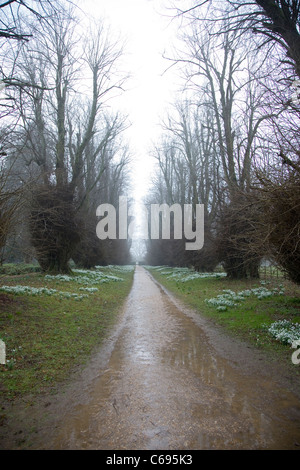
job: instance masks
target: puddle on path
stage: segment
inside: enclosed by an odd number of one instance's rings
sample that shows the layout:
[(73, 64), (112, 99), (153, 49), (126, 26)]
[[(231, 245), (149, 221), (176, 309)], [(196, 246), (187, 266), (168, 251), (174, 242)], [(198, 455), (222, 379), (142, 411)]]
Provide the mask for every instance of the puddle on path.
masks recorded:
[(217, 353), (204, 331), (188, 316), (184, 314), (152, 279), (142, 267), (137, 267), (133, 287), (127, 302), (123, 326), (105, 367), (92, 382), (86, 402), (76, 406), (64, 416), (63, 421), (56, 430), (55, 437), (42, 448), (61, 449), (105, 449), (122, 450), (163, 449), (167, 450), (202, 449), (300, 449), (300, 402), (293, 394), (265, 378), (248, 374), (247, 370), (241, 371)]

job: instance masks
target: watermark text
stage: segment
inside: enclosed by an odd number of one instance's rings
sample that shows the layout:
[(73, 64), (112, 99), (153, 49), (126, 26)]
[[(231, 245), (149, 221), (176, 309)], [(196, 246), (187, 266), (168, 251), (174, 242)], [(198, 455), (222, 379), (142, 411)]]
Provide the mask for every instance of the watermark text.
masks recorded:
[(124, 196), (119, 197), (119, 204), (118, 211), (112, 204), (102, 204), (97, 207), (96, 215), (102, 218), (97, 224), (96, 229), (96, 233), (99, 239), (103, 240), (108, 239), (149, 239), (153, 240), (162, 239), (171, 239), (171, 231), (174, 239), (183, 239), (188, 240), (185, 244), (185, 250), (200, 250), (204, 244), (204, 204), (184, 204), (183, 207), (179, 204), (174, 204), (170, 206), (166, 204), (150, 204), (150, 215), (148, 208), (144, 205), (141, 206), (139, 219), (137, 219), (133, 205), (128, 208), (127, 198)]

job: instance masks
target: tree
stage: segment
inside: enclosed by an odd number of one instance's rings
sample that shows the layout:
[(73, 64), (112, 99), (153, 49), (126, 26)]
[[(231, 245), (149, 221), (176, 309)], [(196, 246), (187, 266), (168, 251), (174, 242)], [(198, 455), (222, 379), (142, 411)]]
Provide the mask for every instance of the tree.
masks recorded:
[[(222, 108), (217, 126), (225, 132), (219, 133), (218, 137), (223, 165), (225, 179), (229, 189), (229, 197), (221, 211), (220, 238), (221, 256), (233, 276), (241, 274), (243, 253), (249, 253), (257, 265), (256, 254), (263, 253), (274, 259), (286, 272), (290, 271), (290, 278), (296, 279), (293, 259), (298, 260), (298, 241), (292, 235), (298, 234), (297, 201), (290, 196), (298, 194), (295, 188), (299, 163), (299, 101), (291, 86), (300, 73), (300, 19), (299, 15), (300, 3), (296, 0), (259, 0), (247, 2), (240, 0), (228, 0), (222, 3), (215, 0), (205, 0), (201, 2), (190, 2), (187, 7), (178, 9), (178, 15), (188, 16), (196, 32), (200, 26), (208, 31), (206, 40), (214, 45), (202, 63), (201, 74), (206, 74), (212, 91), (214, 83), (218, 84), (217, 91), (221, 93), (220, 108), (215, 107), (216, 116)], [(230, 84), (230, 69), (237, 49), (229, 49), (227, 64), (228, 70), (215, 67), (216, 61), (208, 69), (206, 65), (214, 54), (218, 40), (222, 36), (236, 38), (249, 44), (245, 57), (250, 58), (253, 53), (263, 58), (257, 62), (261, 68), (260, 76), (253, 72), (255, 66), (253, 61), (248, 83), (255, 85), (256, 89), (240, 86), (246, 91), (244, 101), (252, 104), (245, 111), (248, 123), (244, 141), (247, 145), (238, 145), (237, 132), (231, 120), (234, 93), (239, 92), (235, 80)], [(192, 39), (195, 44), (193, 56), (185, 59), (186, 63), (199, 67), (194, 58), (203, 55), (203, 47), (197, 48), (199, 42), (193, 34)], [(291, 204), (283, 209), (281, 201), (276, 204), (276, 198), (283, 197), (286, 203)], [(236, 269), (232, 270), (232, 259), (237, 261)], [(259, 136), (258, 131), (263, 125), (263, 135)], [(259, 102), (256, 102), (257, 90), (260, 94)], [(294, 173), (285, 171), (286, 167), (293, 169)], [(242, 168), (239, 154), (244, 158)], [(281, 224), (281, 219), (285, 221), (285, 228)], [(196, 70), (190, 78), (198, 75)], [(244, 265), (248, 265), (247, 256)]]
[[(148, 260), (152, 259), (152, 263), (175, 265), (193, 265), (197, 270), (206, 271), (212, 271), (217, 263), (215, 252), (212, 248), (214, 235), (214, 229), (213, 222), (216, 214), (218, 185), (217, 184), (219, 167), (215, 153), (213, 117), (209, 109), (201, 103), (194, 103), (187, 100), (175, 105), (175, 113), (171, 112), (163, 126), (165, 131), (161, 144), (156, 145), (154, 154), (158, 165), (158, 174), (153, 186), (152, 202), (160, 203), (164, 202), (170, 205), (179, 203), (183, 209), (184, 204), (191, 204), (195, 213), (197, 204), (204, 204), (205, 234), (205, 247), (198, 251), (185, 251), (185, 241), (184, 237), (180, 240), (176, 239), (151, 241), (148, 244)], [(173, 225), (172, 230), (171, 236), (173, 237)]]
[[(14, 138), (10, 138), (18, 121), (18, 113), (16, 109), (16, 101), (12, 96), (6, 95), (4, 91), (6, 87), (12, 87), (16, 90), (21, 90), (32, 86), (32, 84), (21, 81), (14, 76), (17, 57), (11, 62), (9, 56), (12, 51), (16, 52), (19, 48), (21, 43), (28, 42), (33, 36), (31, 32), (25, 28), (23, 29), (24, 22), (22, 21), (23, 17), (34, 17), (40, 22), (45, 22), (47, 17), (60, 6), (57, 1), (55, 8), (49, 0), (28, 2), (24, 0), (8, 0), (0, 3), (0, 24), (1, 56), (3, 61), (0, 65), (1, 84), (0, 88), (1, 98), (0, 105), (1, 133), (0, 137), (1, 155), (2, 160), (1, 163), (0, 202), (0, 225), (1, 249), (3, 250), (8, 236), (14, 225), (16, 212), (24, 205), (20, 203), (24, 201), (24, 191), (22, 191), (22, 183), (12, 184), (12, 173), (15, 173), (16, 159), (9, 153), (14, 146)], [(4, 258), (2, 253), (1, 261)]]
[(264, 174), (259, 174), (259, 179), (261, 183), (261, 189), (258, 194), (257, 202), (261, 208), (261, 215), (260, 220), (262, 229), (258, 232), (260, 236), (256, 238), (255, 243), (264, 244), (265, 250), (268, 255), (287, 275), (294, 282), (300, 285), (300, 275), (299, 271), (300, 255), (300, 179), (299, 166), (292, 164), (286, 163), (287, 169), (282, 170), (281, 175), (277, 172), (276, 177), (270, 178)]
[[(263, 44), (271, 44), (276, 43), (283, 49), (287, 57), (284, 63), (292, 66), (299, 78), (300, 76), (300, 32), (299, 28), (300, 16), (300, 4), (299, 0), (254, 0), (246, 2), (242, 0), (227, 0), (220, 2), (217, 0), (205, 0), (201, 2), (193, 1), (191, 6), (187, 8), (178, 8), (178, 14), (183, 15), (191, 14), (192, 18), (201, 20), (205, 17), (217, 22), (222, 23), (225, 17), (229, 19), (225, 28), (223, 23), (222, 31), (235, 31), (239, 33), (243, 33), (248, 32), (260, 35), (264, 39)], [(206, 12), (204, 9), (205, 5), (207, 8)]]
[(1, 254), (0, 263), (2, 263), (4, 258), (4, 248), (10, 232), (15, 222), (16, 216), (22, 205), (22, 197), (23, 193), (22, 188), (14, 185), (10, 182), (13, 167), (13, 163), (10, 163), (3, 154), (0, 161), (0, 252)]
[(21, 18), (27, 14), (35, 16), (40, 21), (44, 21), (49, 14), (49, 11), (56, 9), (58, 5), (55, 7), (51, 4), (50, 0), (35, 0), (31, 1), (21, 0), (7, 0), (0, 3), (1, 24), (0, 31), (0, 37), (9, 40), (28, 41), (32, 38), (32, 34), (23, 30), (22, 25)]
[[(216, 144), (222, 170), (223, 184), (222, 198), (219, 202), (218, 234), (219, 255), (230, 277), (240, 277), (257, 276), (259, 253), (254, 258), (247, 255), (248, 250), (241, 246), (241, 240), (246, 243), (249, 224), (241, 219), (242, 210), (240, 204), (242, 194), (245, 192), (247, 200), (251, 190), (254, 175), (252, 163), (261, 144), (259, 131), (263, 123), (270, 118), (270, 114), (264, 111), (262, 105), (262, 93), (255, 85), (259, 66), (255, 62), (248, 51), (241, 43), (236, 31), (232, 32), (228, 31), (215, 36), (213, 26), (204, 34), (196, 22), (190, 35), (185, 34), (185, 40), (189, 48), (189, 54), (181, 60), (187, 65), (187, 74), (189, 81), (202, 96), (206, 96), (206, 104), (211, 110), (214, 120)], [(250, 225), (254, 224), (254, 213), (252, 209)], [(249, 247), (252, 237), (249, 233)], [(252, 267), (251, 258), (256, 268)]]
[[(25, 157), (26, 163), (39, 169), (39, 180), (32, 193), (31, 231), (32, 239), (40, 262), (44, 270), (68, 272), (68, 261), (81, 238), (82, 221), (78, 218), (82, 202), (100, 178), (104, 168), (109, 162), (110, 144), (125, 127), (125, 123), (118, 116), (111, 118), (104, 111), (107, 99), (113, 90), (121, 88), (125, 78), (117, 76), (116, 63), (122, 52), (121, 48), (111, 41), (103, 25), (97, 25), (94, 32), (83, 43), (78, 23), (72, 10), (56, 11), (48, 20), (48, 30), (42, 30), (39, 23), (31, 25), (34, 35), (29, 47), (23, 45), (18, 54), (19, 59), (16, 65), (16, 76), (20, 82), (30, 83), (31, 87), (19, 90), (11, 89), (11, 96), (17, 102), (21, 120), (18, 131), (23, 138), (22, 153)], [(99, 170), (92, 181), (85, 177), (89, 166)]]
[(123, 120), (117, 116), (111, 121), (107, 119), (106, 125), (110, 130), (103, 133), (106, 142), (102, 142), (100, 155), (98, 149), (97, 140), (92, 139), (86, 149), (84, 158), (85, 164), (85, 169), (81, 181), (81, 185), (78, 192), (79, 207), (78, 212), (83, 223), (81, 240), (73, 254), (74, 261), (79, 265), (85, 268), (90, 268), (95, 265), (118, 264), (124, 264), (129, 261), (129, 254), (130, 246), (127, 240), (98, 240), (95, 229), (98, 221), (96, 215), (96, 209), (103, 202), (111, 204), (115, 207), (118, 207), (119, 201), (119, 196), (126, 194), (126, 189), (128, 185), (128, 167), (130, 160), (130, 155), (127, 146), (124, 146), (119, 135), (123, 127)]

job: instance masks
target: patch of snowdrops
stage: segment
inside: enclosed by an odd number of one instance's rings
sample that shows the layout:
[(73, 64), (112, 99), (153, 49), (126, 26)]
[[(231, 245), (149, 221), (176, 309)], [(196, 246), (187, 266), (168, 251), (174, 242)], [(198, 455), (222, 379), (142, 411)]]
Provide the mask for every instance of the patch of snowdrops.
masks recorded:
[(212, 278), (218, 278), (226, 276), (226, 273), (204, 273), (198, 272), (190, 268), (184, 267), (186, 268), (170, 268), (163, 266), (151, 267), (151, 268), (157, 271), (161, 274), (167, 276), (167, 279), (175, 280), (175, 281), (184, 283), (190, 281), (197, 279)]
[(215, 307), (219, 311), (226, 311), (230, 307), (236, 307), (247, 298), (251, 296), (254, 296), (261, 300), (262, 299), (271, 297), (275, 295), (284, 295), (284, 290), (282, 286), (277, 287), (279, 288), (268, 289), (263, 285), (257, 288), (242, 290), (244, 291), (235, 292), (229, 289), (224, 289), (223, 293), (214, 298), (206, 299), (205, 302), (209, 305)]
[(105, 270), (106, 269), (116, 271), (122, 273), (134, 272), (135, 266), (133, 265), (108, 265), (107, 267), (99, 266), (95, 266), (95, 269)]
[(81, 294), (59, 291), (55, 289), (51, 289), (44, 287), (39, 287), (41, 288), (20, 285), (12, 286), (4, 286), (6, 285), (0, 287), (0, 292), (11, 293), (17, 295), (23, 295), (38, 296), (42, 295), (51, 296), (57, 296), (60, 298), (71, 298), (75, 300), (81, 300), (89, 295), (85, 294)]
[[(97, 266), (94, 270), (74, 269), (74, 276), (60, 274), (56, 275), (45, 275), (44, 279), (48, 281), (69, 282), (79, 284), (86, 287), (80, 287), (79, 290), (83, 293), (76, 293), (61, 291), (56, 289), (44, 287), (34, 287), (21, 285), (11, 286), (4, 285), (0, 287), (0, 291), (17, 295), (25, 295), (38, 296), (42, 295), (51, 296), (55, 296), (61, 298), (68, 298), (76, 300), (81, 300), (98, 291), (98, 288), (94, 285), (111, 282), (122, 282), (124, 279), (109, 273), (114, 270), (118, 272), (128, 272), (135, 268), (131, 266), (114, 267), (116, 266), (103, 267)], [(106, 270), (106, 267), (108, 272), (102, 272)]]
[[(275, 288), (268, 288), (269, 281), (260, 281), (260, 287), (242, 290), (238, 292), (228, 289), (224, 289), (223, 293), (214, 298), (206, 299), (205, 302), (210, 306), (215, 307), (218, 311), (223, 312), (229, 308), (238, 306), (249, 297), (254, 296), (260, 300), (279, 295), (284, 295), (284, 289), (282, 285)], [(263, 325), (268, 333), (277, 340), (284, 344), (291, 345), (296, 341), (300, 339), (300, 323), (294, 323), (288, 320), (280, 320), (274, 322), (270, 325)], [(150, 267), (161, 274), (167, 276), (168, 279), (172, 279), (181, 282), (186, 282), (190, 280), (202, 278), (217, 278), (227, 275), (224, 273), (199, 273), (187, 268), (172, 268), (164, 266)]]
[(294, 341), (300, 340), (300, 323), (293, 323), (288, 320), (279, 320), (266, 327), (267, 331), (277, 340), (284, 344), (288, 344), (292, 345)]
[(89, 286), (90, 285), (105, 283), (110, 282), (118, 282), (123, 281), (123, 278), (110, 274), (104, 273), (97, 265), (96, 270), (78, 269), (73, 269), (75, 276), (63, 275), (46, 275), (45, 278), (47, 280), (55, 280), (65, 282), (74, 282), (78, 284), (85, 285)]

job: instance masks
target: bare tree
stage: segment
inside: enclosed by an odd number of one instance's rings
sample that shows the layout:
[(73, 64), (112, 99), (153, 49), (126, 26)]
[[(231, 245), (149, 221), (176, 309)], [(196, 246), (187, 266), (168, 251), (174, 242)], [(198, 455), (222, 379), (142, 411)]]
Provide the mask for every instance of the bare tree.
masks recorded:
[[(114, 90), (120, 90), (125, 79), (117, 74), (116, 63), (123, 49), (111, 41), (103, 25), (97, 27), (87, 40), (83, 42), (78, 23), (72, 10), (55, 12), (48, 20), (48, 30), (41, 30), (39, 23), (33, 24), (34, 38), (30, 44), (22, 47), (15, 70), (15, 75), (20, 81), (33, 84), (30, 88), (15, 89), (11, 87), (11, 95), (18, 104), (21, 120), (18, 131), (24, 138), (23, 152), (26, 163), (40, 170), (39, 184), (33, 192), (31, 230), (33, 242), (44, 270), (68, 271), (67, 262), (81, 237), (82, 223), (79, 216), (79, 210), (89, 193), (99, 180), (110, 159), (111, 144), (125, 127), (124, 122), (117, 116), (109, 118), (107, 100)], [(98, 172), (91, 179), (91, 169)]]
[(18, 186), (12, 185), (12, 173), (14, 173), (17, 165), (17, 160), (11, 153), (13, 148), (15, 148), (15, 141), (19, 139), (14, 133), (19, 120), (19, 111), (15, 97), (4, 91), (8, 88), (14, 88), (15, 92), (25, 90), (33, 89), (34, 85), (32, 81), (28, 82), (20, 79), (15, 76), (16, 65), (19, 57), (19, 52), (23, 44), (28, 42), (33, 37), (33, 33), (29, 27), (22, 21), (25, 17), (29, 19), (35, 18), (39, 23), (45, 23), (50, 15), (61, 7), (58, 1), (54, 7), (53, 2), (46, 0), (27, 1), (23, 0), (9, 0), (0, 2), (0, 28), (1, 50), (0, 77), (1, 82), (0, 89), (1, 96), (0, 103), (1, 134), (0, 138), (1, 154), (2, 159), (0, 192), (1, 206), (1, 216), (0, 229), (2, 242), (1, 247), (7, 238), (9, 232), (12, 228), (18, 208), (24, 198), (24, 192), (22, 192), (22, 177), (19, 181)]
[(3, 154), (0, 161), (0, 250), (1, 256), (0, 263), (2, 263), (4, 259), (4, 248), (10, 232), (15, 223), (15, 219), (22, 205), (23, 188), (18, 185), (13, 184), (11, 180), (12, 176), (14, 162), (10, 162)]
[[(194, 19), (203, 20), (204, 18), (210, 21), (219, 23), (219, 27), (223, 23), (221, 27), (223, 32), (228, 31), (235, 31), (239, 34), (247, 32), (253, 33), (261, 36), (263, 41), (260, 45), (276, 43), (285, 52), (287, 59), (284, 64), (291, 65), (295, 70), (296, 74), (300, 77), (300, 32), (299, 28), (300, 18), (300, 4), (299, 0), (251, 0), (246, 2), (242, 0), (227, 0), (223, 1), (215, 0), (204, 0), (201, 2), (193, 1), (188, 3), (187, 8), (177, 7), (178, 15), (189, 15)], [(226, 16), (228, 20), (225, 27), (223, 21)]]
[(258, 245), (263, 246), (270, 259), (280, 267), (293, 282), (300, 284), (299, 266), (300, 258), (300, 219), (299, 215), (300, 211), (300, 167), (293, 164), (290, 166), (287, 161), (284, 166), (289, 168), (284, 168), (281, 172), (277, 171), (275, 176), (271, 178), (263, 173), (259, 173), (258, 177), (261, 184), (261, 188), (257, 196), (257, 203), (261, 209), (260, 218), (261, 228), (253, 241)]
[(251, 183), (251, 160), (256, 150), (256, 142), (261, 124), (270, 117), (270, 113), (263, 112), (261, 91), (255, 85), (257, 78), (256, 72), (260, 66), (249, 54), (248, 50), (244, 48), (235, 34), (225, 33), (216, 37), (204, 32), (194, 24), (191, 35), (186, 35), (185, 39), (188, 49), (187, 57), (181, 59), (186, 63), (188, 80), (192, 84), (193, 88), (206, 97), (206, 103), (211, 109), (215, 120), (216, 136), (223, 169), (223, 174), (230, 193), (234, 193), (236, 189), (248, 189)]
[[(213, 222), (215, 218), (217, 208), (218, 176), (219, 166), (214, 139), (213, 117), (208, 107), (187, 100), (175, 105), (175, 112), (170, 113), (164, 125), (164, 133), (161, 144), (156, 145), (154, 155), (157, 161), (158, 171), (153, 187), (152, 202), (160, 203), (165, 202), (170, 205), (178, 203), (183, 207), (184, 204), (191, 204), (195, 212), (197, 204), (204, 204), (205, 234), (205, 248), (197, 252), (190, 253), (185, 250), (185, 240), (162, 240), (149, 242), (149, 258), (155, 259), (161, 264), (164, 259), (163, 264), (192, 265), (199, 270), (212, 270), (217, 263), (217, 258), (211, 249), (213, 238)], [(159, 253), (154, 253), (156, 247)]]
[(109, 120), (106, 115), (104, 123), (107, 128), (103, 134), (103, 139), (98, 140), (96, 135), (89, 143), (84, 153), (84, 170), (82, 174), (81, 184), (78, 188), (78, 212), (83, 223), (81, 240), (73, 254), (74, 261), (85, 268), (89, 268), (98, 264), (122, 264), (129, 261), (129, 252), (130, 246), (126, 240), (98, 240), (95, 229), (98, 222), (96, 215), (96, 208), (103, 202), (111, 204), (117, 208), (119, 203), (119, 196), (126, 194), (128, 183), (128, 171), (130, 159), (130, 154), (128, 148), (122, 141), (121, 133), (125, 122), (117, 116)]
[[(256, 252), (264, 253), (277, 261), (287, 273), (290, 264), (291, 276), (295, 280), (294, 265), (288, 253), (293, 253), (294, 259), (298, 260), (299, 247), (295, 237), (299, 224), (294, 210), (297, 205), (291, 194), (297, 194), (295, 187), (299, 180), (299, 89), (293, 93), (292, 84), (299, 75), (300, 3), (296, 0), (259, 0), (247, 2), (240, 0), (229, 0), (222, 2), (215, 0), (205, 0), (201, 2), (187, 2), (185, 8), (180, 5), (178, 14), (188, 18), (195, 29), (190, 42), (194, 47), (191, 56), (185, 58), (184, 63), (190, 67), (189, 79), (197, 81), (199, 74), (206, 77), (217, 121), (218, 139), (225, 180), (229, 190), (229, 197), (221, 212), (223, 219), (221, 226), (221, 258), (226, 259), (227, 268), (233, 276), (243, 273), (242, 265), (249, 265), (249, 253), (255, 263)], [(283, 213), (288, 215), (283, 218), (287, 224), (284, 231), (280, 222), (283, 209), (277, 211), (276, 197), (285, 193), (287, 206)], [(242, 69), (246, 59), (250, 61), (254, 53), (261, 73), (254, 72), (258, 69), (252, 59), (247, 79)], [(239, 56), (237, 47), (241, 41), (248, 42), (248, 50), (244, 49), (244, 59), (239, 65), (236, 60)], [(199, 44), (197, 31), (207, 29), (206, 40)], [(218, 41), (223, 37), (229, 38), (228, 47), (218, 47)], [(244, 113), (235, 114), (237, 102)], [(238, 80), (236, 74), (239, 68), (240, 77), (244, 77), (244, 83)], [(240, 120), (235, 126), (235, 115)], [(274, 234), (282, 234), (281, 243), (279, 238)], [(224, 60), (218, 62), (221, 53)], [(285, 171), (286, 167), (294, 171)]]
[(22, 41), (28, 41), (32, 36), (31, 32), (26, 32), (23, 28), (24, 25), (21, 20), (23, 16), (27, 15), (36, 17), (40, 21), (46, 20), (50, 12), (57, 8), (60, 2), (56, 2), (56, 7), (51, 4), (50, 0), (35, 0), (31, 1), (23, 0), (3, 0), (0, 4), (0, 37), (4, 39)]

